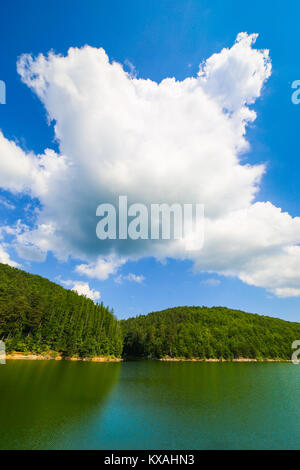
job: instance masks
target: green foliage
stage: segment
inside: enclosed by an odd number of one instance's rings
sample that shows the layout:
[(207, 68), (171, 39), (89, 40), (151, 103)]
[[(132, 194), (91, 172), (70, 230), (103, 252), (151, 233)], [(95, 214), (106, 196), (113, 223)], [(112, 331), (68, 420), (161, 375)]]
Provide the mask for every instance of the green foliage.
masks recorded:
[(252, 314), (220, 307), (209, 308), (205, 307), (177, 307), (136, 317), (121, 321), (122, 328), (124, 333), (124, 356), (159, 358), (166, 356), (182, 358), (225, 359), (243, 358), (270, 359), (291, 359), (291, 344), (296, 339), (300, 339), (300, 324), (289, 322), (275, 318)]
[(43, 278), (0, 263), (0, 339), (4, 339), (8, 351), (32, 352), (40, 354), (51, 351), (68, 356), (90, 357), (99, 356), (110, 356), (121, 357), (122, 352), (124, 357), (159, 358), (167, 356), (180, 358), (225, 359), (243, 358), (270, 359), (291, 359), (291, 343), (300, 337), (300, 324), (273, 318), (220, 307), (177, 307), (132, 318), (118, 322), (112, 311), (102, 304), (96, 304), (92, 301)]
[(46, 279), (0, 263), (0, 339), (5, 340), (8, 352), (12, 350), (26, 352), (42, 353), (49, 351), (56, 351), (66, 356), (94, 357), (103, 355), (121, 357), (123, 347), (121, 330), (119, 324), (112, 311), (102, 304), (96, 304), (91, 300), (72, 291), (66, 289)]

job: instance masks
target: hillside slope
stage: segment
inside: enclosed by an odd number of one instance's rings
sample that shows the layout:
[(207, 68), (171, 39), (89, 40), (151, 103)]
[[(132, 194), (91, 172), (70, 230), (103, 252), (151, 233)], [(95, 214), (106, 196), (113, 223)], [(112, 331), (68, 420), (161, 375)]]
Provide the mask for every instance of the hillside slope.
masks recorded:
[(219, 307), (177, 307), (132, 318), (118, 322), (110, 309), (92, 301), (43, 278), (0, 263), (0, 338), (5, 340), (7, 351), (31, 352), (41, 354), (52, 350), (65, 356), (91, 357), (100, 356), (155, 358), (163, 358), (167, 356), (172, 358), (227, 359), (241, 358), (260, 359), (279, 359), (290, 360), (292, 352), (291, 345), (294, 340), (300, 339), (300, 323), (289, 322), (275, 318)]
[(121, 321), (122, 328), (124, 333), (124, 355), (129, 356), (155, 358), (171, 357), (194, 358), (217, 358), (232, 359), (236, 358), (277, 359), (290, 359), (292, 352), (291, 345), (293, 341), (300, 338), (300, 324), (269, 317), (232, 310), (222, 307), (177, 307), (136, 317)]
[(66, 356), (74, 356), (87, 357), (112, 355), (118, 357), (122, 355), (122, 337), (119, 324), (112, 311), (100, 304), (96, 304), (91, 300), (79, 295), (37, 275), (33, 275), (0, 263), (0, 339), (5, 340), (7, 350), (26, 351), (41, 353), (48, 351), (56, 351)]

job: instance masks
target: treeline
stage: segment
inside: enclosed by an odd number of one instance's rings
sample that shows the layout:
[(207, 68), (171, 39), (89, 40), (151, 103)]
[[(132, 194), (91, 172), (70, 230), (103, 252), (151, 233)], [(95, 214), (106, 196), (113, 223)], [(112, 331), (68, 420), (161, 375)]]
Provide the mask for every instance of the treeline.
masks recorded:
[(239, 358), (272, 359), (291, 359), (291, 345), (294, 340), (300, 339), (300, 324), (273, 318), (220, 307), (177, 307), (132, 318), (118, 322), (111, 310), (102, 304), (96, 304), (92, 301), (43, 278), (0, 263), (0, 339), (4, 340), (8, 351), (32, 352), (37, 353), (56, 352), (65, 356), (87, 357), (102, 356), (153, 358), (162, 358), (168, 356), (172, 358), (229, 359)]
[(269, 317), (232, 310), (222, 307), (177, 307), (136, 317), (121, 321), (124, 337), (124, 346), (123, 355), (128, 357), (161, 358), (167, 356), (174, 358), (231, 359), (238, 358), (273, 359), (290, 359), (292, 352), (291, 345), (294, 340), (300, 339), (300, 324)]
[(96, 304), (91, 300), (72, 291), (66, 289), (42, 277), (30, 274), (0, 263), (0, 339), (5, 341), (7, 350), (40, 353), (55, 351), (66, 356), (92, 357), (97, 356), (121, 356), (123, 347), (122, 334), (119, 323), (110, 309), (101, 304)]

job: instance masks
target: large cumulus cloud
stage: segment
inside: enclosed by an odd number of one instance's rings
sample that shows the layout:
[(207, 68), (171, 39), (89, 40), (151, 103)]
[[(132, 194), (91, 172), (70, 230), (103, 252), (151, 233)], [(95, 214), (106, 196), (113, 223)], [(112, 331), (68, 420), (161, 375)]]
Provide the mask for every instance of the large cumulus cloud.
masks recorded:
[[(280, 296), (300, 295), (300, 273), (295, 259), (299, 259), (300, 221), (267, 202), (254, 202), (265, 170), (264, 164), (256, 165), (242, 161), (242, 154), (250, 148), (246, 138), (246, 126), (255, 120), (256, 114), (252, 106), (261, 95), (264, 84), (272, 72), (268, 51), (255, 49), (256, 35), (241, 33), (233, 46), (213, 55), (200, 65), (198, 75), (181, 81), (169, 77), (160, 82), (136, 78), (125, 71), (120, 64), (110, 61), (104, 50), (90, 47), (70, 48), (66, 57), (50, 53), (47, 57), (23, 55), (18, 62), (18, 70), (24, 83), (34, 91), (45, 106), (49, 121), (54, 123), (55, 136), (59, 145), (59, 155), (48, 149), (42, 155), (26, 154), (15, 144), (0, 134), (0, 186), (10, 191), (28, 193), (39, 200), (41, 205), (35, 227), (19, 233), (15, 242), (20, 246), (35, 247), (43, 252), (52, 251), (60, 260), (71, 256), (80, 260), (77, 271), (87, 276), (103, 279), (117, 272), (127, 259), (149, 256), (193, 259), (197, 270), (237, 276), (245, 282), (265, 288)], [(129, 202), (156, 203), (201, 203), (205, 205), (205, 243), (201, 252), (186, 252), (180, 242), (135, 241), (127, 240), (101, 242), (96, 236), (96, 207), (103, 202), (116, 203), (119, 195), (127, 195)]]

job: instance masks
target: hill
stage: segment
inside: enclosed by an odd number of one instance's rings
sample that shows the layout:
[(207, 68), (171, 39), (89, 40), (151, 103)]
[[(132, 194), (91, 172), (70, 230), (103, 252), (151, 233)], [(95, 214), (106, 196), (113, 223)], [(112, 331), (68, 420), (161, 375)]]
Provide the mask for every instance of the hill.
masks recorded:
[(112, 311), (102, 304), (96, 304), (91, 300), (72, 291), (66, 289), (46, 279), (0, 263), (0, 339), (5, 340), (7, 351), (35, 352), (39, 354), (50, 351), (55, 351), (65, 356), (93, 357), (98, 356), (111, 356), (120, 357), (122, 353), (122, 337), (119, 324)]
[(300, 324), (260, 315), (247, 313), (222, 307), (177, 307), (136, 317), (121, 321), (124, 337), (124, 356), (155, 358), (162, 358), (166, 356), (173, 358), (222, 358), (230, 360), (236, 358), (269, 359), (290, 359), (292, 352), (291, 345), (293, 341), (300, 338)]
[(39, 354), (55, 352), (64, 356), (91, 357), (100, 356), (131, 357), (155, 359), (164, 358), (233, 359), (238, 358), (261, 359), (279, 359), (290, 360), (292, 351), (291, 345), (294, 340), (300, 339), (300, 323), (294, 323), (271, 317), (248, 313), (223, 307), (177, 307), (119, 321), (115, 317), (112, 310), (72, 291), (66, 289), (40, 276), (30, 274), (0, 263), (0, 339), (5, 340), (7, 351), (29, 352)]

